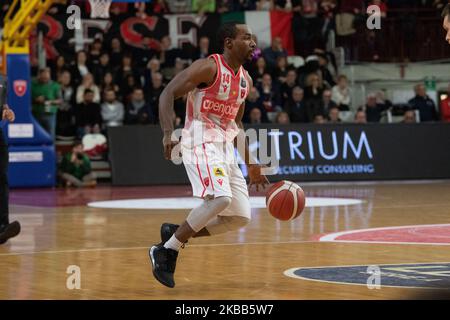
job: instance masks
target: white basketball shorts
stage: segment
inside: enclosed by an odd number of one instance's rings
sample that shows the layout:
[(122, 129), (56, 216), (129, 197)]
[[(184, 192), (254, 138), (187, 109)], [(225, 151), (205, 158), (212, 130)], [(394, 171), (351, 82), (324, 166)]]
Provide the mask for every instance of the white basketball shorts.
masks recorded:
[(218, 197), (223, 196), (227, 196), (232, 198), (232, 205), (220, 215), (238, 215), (250, 218), (250, 205), (247, 185), (234, 155), (234, 147), (232, 143), (205, 143), (189, 148), (181, 147), (183, 162), (189, 179), (192, 186), (193, 196), (201, 198), (208, 196)]

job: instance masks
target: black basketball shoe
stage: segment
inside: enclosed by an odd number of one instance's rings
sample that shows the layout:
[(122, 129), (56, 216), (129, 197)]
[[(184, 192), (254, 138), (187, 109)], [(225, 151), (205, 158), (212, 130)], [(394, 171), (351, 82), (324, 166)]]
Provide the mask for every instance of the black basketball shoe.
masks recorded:
[(161, 226), (160, 235), (161, 233), (161, 238), (162, 242), (160, 244), (162, 245), (166, 243), (169, 240), (179, 227), (179, 225), (167, 223), (163, 223)]
[(177, 256), (178, 258), (178, 252), (174, 250), (166, 248), (162, 245), (155, 245), (150, 248), (149, 253), (150, 260), (152, 264), (152, 271), (155, 278), (162, 284), (168, 287), (173, 288), (175, 285), (174, 278), (174, 274), (176, 266)]
[(16, 236), (20, 233), (21, 229), (21, 225), (18, 221), (14, 221), (14, 222), (8, 224), (0, 225), (0, 244), (3, 244), (9, 241), (7, 240)]

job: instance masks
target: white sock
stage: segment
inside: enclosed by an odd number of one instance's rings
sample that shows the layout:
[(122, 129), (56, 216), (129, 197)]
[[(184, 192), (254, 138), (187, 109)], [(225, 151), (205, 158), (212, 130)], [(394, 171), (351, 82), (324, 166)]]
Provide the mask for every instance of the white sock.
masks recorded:
[(174, 250), (178, 252), (183, 244), (183, 243), (178, 240), (175, 236), (176, 235), (172, 235), (172, 236), (164, 245), (165, 248)]

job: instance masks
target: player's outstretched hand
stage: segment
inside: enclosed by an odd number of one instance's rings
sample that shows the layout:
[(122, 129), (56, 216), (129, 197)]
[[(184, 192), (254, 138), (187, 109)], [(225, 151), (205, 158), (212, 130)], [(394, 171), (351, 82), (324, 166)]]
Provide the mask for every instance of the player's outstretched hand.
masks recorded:
[(248, 170), (249, 180), (249, 190), (253, 185), (256, 186), (256, 191), (259, 192), (259, 188), (260, 186), (263, 191), (268, 184), (269, 186), (269, 182), (266, 176), (261, 174), (261, 170), (262, 166), (257, 164), (247, 165)]

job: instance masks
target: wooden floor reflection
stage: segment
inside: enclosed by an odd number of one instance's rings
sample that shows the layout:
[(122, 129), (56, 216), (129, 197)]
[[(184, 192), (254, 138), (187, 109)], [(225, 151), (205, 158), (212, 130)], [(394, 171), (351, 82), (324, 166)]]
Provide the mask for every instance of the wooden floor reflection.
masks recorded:
[[(248, 227), (237, 232), (215, 237), (195, 239), (181, 252), (176, 273), (176, 286), (173, 290), (163, 287), (152, 277), (147, 252), (150, 245), (159, 241), (159, 228), (162, 222), (182, 222), (189, 210), (129, 210), (88, 208), (85, 204), (92, 199), (99, 200), (138, 198), (159, 196), (170, 189), (166, 194), (188, 196), (189, 190), (185, 188), (103, 188), (70, 192), (50, 190), (12, 191), (12, 218), (20, 220), (23, 226), (21, 235), (0, 248), (0, 299), (400, 299), (414, 295), (412, 289), (383, 287), (379, 290), (370, 290), (365, 286), (325, 283), (289, 278), (282, 273), (293, 267), (391, 264), (395, 263), (450, 262), (450, 246), (399, 244), (341, 243), (317, 242), (314, 237), (321, 234), (349, 230), (396, 226), (450, 223), (450, 181), (370, 184), (321, 184), (304, 186), (307, 196), (353, 198), (365, 200), (362, 204), (336, 207), (324, 207), (306, 208), (302, 216), (291, 222), (279, 222), (272, 218), (265, 209), (252, 210), (253, 219)], [(70, 290), (66, 288), (67, 268), (72, 265), (79, 266), (81, 271), (81, 290)]]

